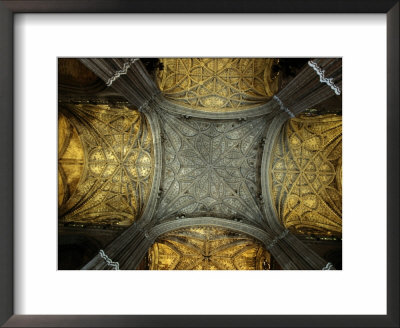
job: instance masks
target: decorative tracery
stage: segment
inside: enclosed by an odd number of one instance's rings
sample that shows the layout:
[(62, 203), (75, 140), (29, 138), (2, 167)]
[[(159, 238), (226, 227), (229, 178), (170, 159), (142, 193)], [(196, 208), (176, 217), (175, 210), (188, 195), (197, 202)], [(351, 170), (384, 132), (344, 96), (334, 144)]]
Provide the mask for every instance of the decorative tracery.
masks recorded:
[(112, 108), (107, 105), (79, 105), (64, 105), (63, 112), (67, 115), (78, 131), (84, 147), (84, 172), (81, 180), (75, 192), (65, 205), (60, 208), (60, 219), (65, 222), (77, 222), (101, 224), (111, 224), (128, 225), (138, 218), (142, 212), (151, 187), (153, 163), (151, 131), (144, 117), (138, 112), (125, 107), (119, 108)]
[[(274, 214), (269, 197), (265, 201), (265, 192), (272, 192), (278, 215), (285, 227), (297, 233), (341, 234), (341, 117), (300, 117), (289, 121), (273, 149), (273, 141), (267, 138), (279, 131), (281, 121), (272, 118), (280, 118), (278, 107), (292, 117), (321, 99), (321, 90), (316, 90), (307, 70), (291, 81), (290, 87), (284, 88), (282, 99), (276, 96), (278, 80), (272, 73), (273, 59), (215, 59), (161, 59), (164, 69), (157, 72), (157, 82), (165, 97), (183, 106), (177, 106), (158, 96), (159, 91), (139, 60), (93, 60), (91, 64), (96, 74), (102, 69), (107, 71), (105, 82), (147, 115), (152, 124), (154, 135), (153, 139), (145, 116), (124, 106), (60, 104), (61, 132), (59, 151), (59, 218), (61, 222), (129, 225), (142, 215), (152, 186), (150, 208), (154, 209), (154, 214), (148, 215), (138, 224), (134, 224), (99, 253), (96, 265), (127, 269), (135, 268), (140, 258), (159, 234), (151, 234), (159, 225), (197, 219), (207, 215), (226, 221), (222, 227), (235, 229), (235, 224), (245, 225), (269, 233), (263, 241), (269, 251), (279, 251), (284, 268), (322, 268), (320, 259), (312, 257), (305, 247), (285, 229), (279, 233), (270, 229), (273, 225), (268, 218), (270, 213)], [(150, 257), (152, 269), (265, 269), (269, 267), (270, 255), (260, 243), (241, 234), (215, 228), (212, 222), (202, 223), (207, 226), (181, 229), (161, 236), (151, 249)], [(232, 112), (264, 103), (273, 98), (271, 111), (252, 116), (259, 108), (243, 113), (203, 113), (192, 116), (185, 113), (195, 113), (187, 107), (210, 112)], [(325, 75), (325, 70), (315, 71), (308, 67), (315, 81), (319, 75), (324, 88), (331, 93), (336, 85), (330, 74)], [(265, 163), (270, 163), (270, 186), (260, 182), (260, 168), (266, 173)], [(299, 253), (306, 251), (304, 261), (293, 261), (299, 247)], [(153, 147), (156, 147), (157, 161), (154, 160)], [(154, 169), (158, 171), (152, 184)]]
[(168, 58), (160, 60), (164, 70), (158, 70), (157, 81), (159, 87), (167, 98), (182, 105), (205, 111), (234, 111), (258, 105), (267, 102), (278, 90), (278, 80), (272, 70), (273, 65), (278, 60), (259, 58)]
[(274, 149), (271, 169), (272, 193), (279, 218), (286, 227), (299, 233), (333, 234), (340, 235), (342, 231), (341, 157), (342, 153), (342, 120), (340, 116), (330, 115), (310, 117), (302, 115), (298, 118), (291, 119), (285, 127)]
[(207, 226), (201, 226), (181, 229), (162, 235), (151, 248), (149, 252), (149, 261), (151, 270), (262, 270), (270, 269), (271, 256), (259, 242), (243, 234), (219, 228)]
[(265, 118), (239, 122), (235, 121), (213, 122), (205, 120), (185, 119), (179, 119), (165, 114), (163, 118), (164, 160), (164, 176), (162, 184), (163, 191), (157, 214), (157, 218), (169, 218), (174, 216), (189, 215), (194, 216), (209, 215), (227, 218), (247, 218), (251, 220), (261, 220), (262, 215), (256, 201), (257, 195), (257, 173), (258, 149), (267, 124)]

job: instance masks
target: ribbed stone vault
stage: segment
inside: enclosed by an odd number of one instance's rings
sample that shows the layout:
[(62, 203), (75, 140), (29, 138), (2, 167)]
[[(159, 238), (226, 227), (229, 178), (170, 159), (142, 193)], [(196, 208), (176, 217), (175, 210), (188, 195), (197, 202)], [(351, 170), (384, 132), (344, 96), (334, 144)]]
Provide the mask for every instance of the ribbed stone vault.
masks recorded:
[(261, 142), (266, 132), (268, 126), (266, 117), (248, 120), (210, 120), (191, 118), (183, 118), (163, 113), (162, 118), (163, 179), (161, 183), (162, 195), (156, 214), (157, 221), (172, 217), (191, 216), (211, 216), (234, 219), (242, 219), (258, 223), (262, 217), (262, 212), (258, 205), (257, 195), (260, 191), (259, 170), (261, 158)]
[[(279, 92), (258, 106), (229, 112), (198, 110), (195, 105), (189, 108), (170, 101), (162, 93), (140, 59), (93, 59), (80, 60), (110, 87), (135, 107), (146, 117), (151, 131), (154, 175), (151, 181), (151, 187), (140, 218), (103, 249), (82, 269), (135, 269), (159, 236), (180, 229), (198, 226), (212, 226), (245, 234), (257, 240), (276, 260), (283, 269), (330, 269), (332, 266), (315, 253), (289, 232), (279, 219), (271, 193), (269, 169), (274, 145), (285, 123), (289, 119), (341, 90), (341, 61), (336, 59), (316, 59), (307, 66)], [(324, 74), (333, 77), (327, 79)], [(211, 95), (218, 89), (214, 88)]]

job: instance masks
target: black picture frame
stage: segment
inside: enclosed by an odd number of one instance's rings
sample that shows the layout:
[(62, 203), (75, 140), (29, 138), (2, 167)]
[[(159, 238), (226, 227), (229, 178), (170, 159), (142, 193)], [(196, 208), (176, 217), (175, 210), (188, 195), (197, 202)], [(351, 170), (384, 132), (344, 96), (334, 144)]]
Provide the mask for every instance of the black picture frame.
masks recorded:
[[(6, 327), (151, 327), (159, 326), (194, 327), (202, 326), (213, 327), (231, 326), (235, 327), (399, 327), (399, 185), (399, 0), (277, 0), (265, 1), (253, 0), (193, 1), (175, 0), (171, 1), (159, 0), (144, 0), (132, 1), (122, 0), (64, 1), (46, 0), (38, 1), (0, 0), (0, 61), (1, 65), (0, 82), (0, 148), (2, 152), (0, 159), (0, 207), (1, 211), (0, 228), (0, 323)], [(13, 18), (15, 13), (157, 13), (385, 13), (387, 17), (387, 315), (292, 315), (288, 316), (278, 315), (226, 316), (222, 315), (204, 316), (186, 316), (172, 315), (168, 316), (122, 315), (14, 315), (13, 280), (13, 234), (14, 164), (13, 159), (14, 153), (13, 136), (14, 132), (13, 95)], [(369, 268), (367, 264), (360, 272)]]

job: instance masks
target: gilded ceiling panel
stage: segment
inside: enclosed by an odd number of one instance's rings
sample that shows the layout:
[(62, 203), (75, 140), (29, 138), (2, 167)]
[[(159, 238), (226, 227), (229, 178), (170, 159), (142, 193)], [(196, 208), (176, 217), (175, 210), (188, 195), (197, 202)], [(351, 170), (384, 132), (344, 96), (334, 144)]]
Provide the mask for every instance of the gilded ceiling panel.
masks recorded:
[(149, 252), (149, 265), (151, 270), (258, 270), (269, 269), (271, 260), (270, 255), (259, 242), (245, 235), (227, 230), (209, 226), (195, 227), (181, 229), (162, 235), (151, 248)]
[(156, 216), (161, 219), (179, 216), (211, 216), (227, 218), (239, 218), (251, 220), (256, 220), (262, 217), (259, 207), (256, 201), (258, 180), (257, 169), (257, 164), (260, 160), (260, 143), (267, 126), (266, 118), (261, 118), (245, 121), (211, 121), (196, 119), (180, 119), (164, 114), (163, 119), (163, 166), (162, 197)]
[[(70, 199), (59, 207), (59, 217), (62, 222), (75, 222), (97, 224), (109, 224), (128, 225), (135, 221), (141, 215), (151, 188), (154, 165), (151, 131), (147, 121), (139, 112), (125, 107), (119, 108), (113, 108), (107, 105), (89, 105), (77, 104), (75, 105), (61, 105), (61, 112), (68, 118), (70, 130), (74, 126), (78, 134), (84, 149), (84, 158), (78, 163), (83, 163), (83, 169), (81, 179)], [(59, 161), (59, 167), (64, 167), (64, 156)]]
[(272, 193), (279, 218), (286, 227), (297, 233), (310, 233), (322, 235), (342, 235), (342, 188), (341, 184), (342, 164), (342, 116), (328, 115), (311, 117), (303, 115), (289, 121), (282, 132), (278, 141), (274, 148), (271, 166)]
[(60, 113), (58, 120), (58, 205), (61, 206), (66, 203), (75, 190), (82, 174), (84, 161), (84, 154), (83, 147), (76, 129), (74, 128), (66, 117)]
[(225, 111), (235, 111), (259, 105), (268, 101), (278, 90), (278, 79), (272, 68), (277, 59), (253, 58), (166, 58), (160, 60), (163, 65), (163, 70), (157, 69), (157, 83), (166, 98), (182, 105), (204, 111), (218, 112)]

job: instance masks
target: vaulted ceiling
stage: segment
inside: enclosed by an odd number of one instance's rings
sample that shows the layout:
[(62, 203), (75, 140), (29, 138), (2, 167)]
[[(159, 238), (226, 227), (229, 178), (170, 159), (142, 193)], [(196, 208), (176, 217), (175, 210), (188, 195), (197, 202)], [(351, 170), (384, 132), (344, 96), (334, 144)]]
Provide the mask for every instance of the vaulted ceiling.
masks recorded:
[[(142, 233), (150, 242), (146, 258), (149, 269), (270, 269), (273, 261), (270, 250), (287, 235), (285, 228), (298, 235), (342, 238), (341, 194), (341, 115), (302, 115), (290, 119), (280, 103), (272, 98), (298, 75), (299, 67), (291, 67), (291, 72), (285, 76), (278, 59), (250, 58), (168, 58), (146, 63), (147, 71), (128, 73), (137, 60), (114, 59), (117, 74), (107, 79), (88, 61), (83, 61), (90, 71), (77, 60), (60, 60), (59, 110), (59, 221), (61, 225), (104, 228), (115, 226), (129, 227), (132, 236)], [(147, 93), (146, 83), (154, 83), (154, 90), (160, 90), (142, 104), (134, 95)], [(145, 73), (150, 82), (138, 82)], [(102, 259), (115, 263), (108, 256)]]
[(341, 179), (342, 143), (342, 123), (341, 116), (333, 115), (327, 115), (312, 117), (302, 115), (291, 120), (284, 126), (273, 150), (270, 171), (271, 191), (277, 214), (284, 226), (298, 233), (312, 233), (326, 235), (336, 234), (340, 236), (342, 232), (342, 183)]
[(160, 60), (162, 69), (157, 69), (156, 78), (157, 84), (166, 98), (181, 105), (204, 111), (219, 112), (242, 110), (253, 106), (262, 104), (271, 99), (278, 90), (278, 72), (274, 73), (271, 67), (279, 61), (275, 59), (255, 58), (165, 58)]
[(236, 232), (209, 226), (197, 226), (195, 227), (180, 229), (164, 234), (158, 238), (149, 251), (149, 265), (151, 270), (258, 270), (269, 269), (271, 264), (270, 254), (261, 243), (254, 239), (245, 235)]
[[(59, 207), (59, 218), (66, 222), (76, 222), (102, 224), (130, 225), (140, 216), (147, 201), (151, 185), (154, 166), (152, 152), (152, 143), (151, 132), (145, 118), (136, 111), (125, 107), (115, 108), (105, 105), (68, 105), (62, 104), (59, 108), (59, 141), (70, 140), (65, 152), (60, 146), (59, 165), (59, 193), (63, 190), (63, 186), (69, 186), (68, 190), (74, 189)], [(69, 132), (73, 134), (71, 138), (63, 137)]]

